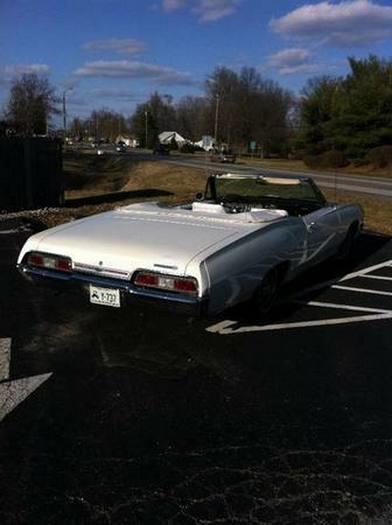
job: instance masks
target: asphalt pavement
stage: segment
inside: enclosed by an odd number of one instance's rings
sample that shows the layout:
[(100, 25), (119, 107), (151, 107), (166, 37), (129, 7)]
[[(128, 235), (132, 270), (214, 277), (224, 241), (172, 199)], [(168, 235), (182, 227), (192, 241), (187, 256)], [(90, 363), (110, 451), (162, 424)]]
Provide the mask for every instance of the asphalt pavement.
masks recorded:
[(258, 320), (245, 308), (238, 308), (215, 319), (199, 321), (157, 310), (136, 307), (126, 310), (90, 305), (84, 297), (55, 294), (27, 284), (15, 269), (17, 253), (30, 232), (8, 231), (0, 232), (0, 518), (1, 524), (191, 524), (200, 523), (353, 524), (392, 523), (392, 240), (369, 233), (362, 234), (351, 260), (345, 264), (325, 264), (283, 290), (280, 301), (268, 319)]

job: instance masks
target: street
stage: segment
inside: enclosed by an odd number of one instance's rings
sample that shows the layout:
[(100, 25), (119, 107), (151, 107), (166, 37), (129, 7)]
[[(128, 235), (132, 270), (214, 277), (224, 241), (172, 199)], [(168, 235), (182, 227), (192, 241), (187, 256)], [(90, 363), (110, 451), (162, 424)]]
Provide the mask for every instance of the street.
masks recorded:
[[(392, 198), (392, 180), (387, 178), (361, 175), (353, 175), (338, 173), (310, 171), (292, 171), (247, 165), (239, 160), (235, 164), (210, 162), (208, 154), (184, 155), (180, 155), (173, 151), (169, 156), (155, 156), (145, 150), (141, 151), (135, 148), (130, 149), (125, 153), (116, 153), (115, 147), (107, 145), (103, 149), (107, 155), (115, 154), (125, 156), (132, 160), (151, 161), (155, 160), (168, 162), (181, 166), (187, 166), (209, 171), (217, 172), (253, 173), (257, 172), (287, 175), (309, 176), (313, 178), (321, 188), (334, 189), (382, 197), (386, 199)], [(96, 151), (90, 148), (84, 148), (83, 151), (96, 155)]]
[(16, 255), (29, 232), (8, 231), (0, 233), (0, 352), (2, 416), (0, 423), (0, 519), (3, 524), (30, 523), (251, 523), (307, 524), (314, 523), (389, 523), (392, 518), (392, 472), (390, 462), (392, 450), (391, 340), (392, 298), (392, 243), (388, 238), (368, 233), (362, 235), (352, 260), (345, 266), (326, 264), (286, 288), (274, 312), (266, 320), (254, 319), (244, 307), (229, 311), (217, 319), (195, 320), (151, 309), (121, 310), (89, 304), (84, 297), (55, 294), (26, 283), (15, 269)]

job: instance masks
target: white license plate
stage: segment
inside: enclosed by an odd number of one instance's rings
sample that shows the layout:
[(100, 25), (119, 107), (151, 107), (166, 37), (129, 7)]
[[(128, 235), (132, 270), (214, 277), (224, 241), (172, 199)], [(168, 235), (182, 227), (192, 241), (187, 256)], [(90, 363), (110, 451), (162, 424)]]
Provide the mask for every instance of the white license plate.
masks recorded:
[(120, 290), (116, 289), (97, 287), (90, 284), (90, 302), (94, 304), (104, 305), (114, 307), (121, 307), (120, 296)]

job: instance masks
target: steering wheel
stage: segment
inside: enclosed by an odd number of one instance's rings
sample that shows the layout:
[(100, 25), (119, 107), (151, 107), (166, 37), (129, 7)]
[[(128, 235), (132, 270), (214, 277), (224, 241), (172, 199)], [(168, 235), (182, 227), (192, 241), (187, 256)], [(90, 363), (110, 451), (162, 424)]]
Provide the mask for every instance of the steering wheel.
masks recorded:
[(235, 194), (228, 194), (223, 197), (221, 201), (221, 205), (230, 213), (239, 213), (246, 212), (250, 205), (244, 202), (241, 202), (242, 196)]

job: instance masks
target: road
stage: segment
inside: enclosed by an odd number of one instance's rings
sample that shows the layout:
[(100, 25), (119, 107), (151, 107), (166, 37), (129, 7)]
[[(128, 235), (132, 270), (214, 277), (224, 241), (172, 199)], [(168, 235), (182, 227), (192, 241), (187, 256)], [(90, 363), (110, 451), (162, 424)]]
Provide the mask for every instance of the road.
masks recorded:
[(196, 321), (159, 311), (137, 308), (126, 311), (90, 305), (84, 297), (55, 294), (27, 284), (15, 269), (16, 256), (29, 232), (0, 231), (0, 373), (0, 394), (8, 412), (0, 422), (0, 523), (5, 524), (117, 524), (274, 523), (280, 525), (382, 523), (392, 522), (392, 347), (391, 338), (392, 306), (392, 240), (363, 233), (352, 260), (344, 266), (326, 264), (284, 290), (279, 305), (267, 320), (252, 318), (246, 309), (231, 310), (218, 319)]
[[(193, 156), (180, 155), (173, 153), (169, 156), (155, 156), (145, 150), (131, 149), (124, 153), (117, 153), (113, 145), (108, 145), (102, 148), (106, 154), (112, 154), (125, 156), (133, 160), (150, 161), (163, 161), (182, 166), (186, 166), (216, 172), (258, 173), (262, 172), (268, 174), (307, 176), (311, 176), (317, 183), (322, 188), (342, 190), (362, 194), (371, 195), (388, 199), (392, 199), (392, 179), (369, 176), (360, 176), (319, 172), (293, 171), (277, 169), (256, 167), (243, 164), (239, 161), (234, 164), (222, 164), (214, 162), (209, 162), (208, 157), (203, 158), (203, 155), (197, 154)], [(91, 148), (85, 148), (82, 150), (91, 154), (96, 154), (96, 151)]]
[(381, 178), (362, 176), (356, 176), (339, 174), (337, 175), (329, 173), (292, 171), (276, 169), (255, 167), (247, 165), (241, 165), (238, 161), (235, 165), (227, 164), (220, 164), (208, 162), (203, 162), (200, 158), (190, 159), (186, 159), (182, 156), (177, 158), (172, 157), (169, 161), (175, 164), (222, 172), (229, 171), (243, 173), (252, 173), (259, 172), (284, 175), (311, 176), (321, 188), (336, 189), (341, 190), (387, 198), (392, 198), (392, 179)]

